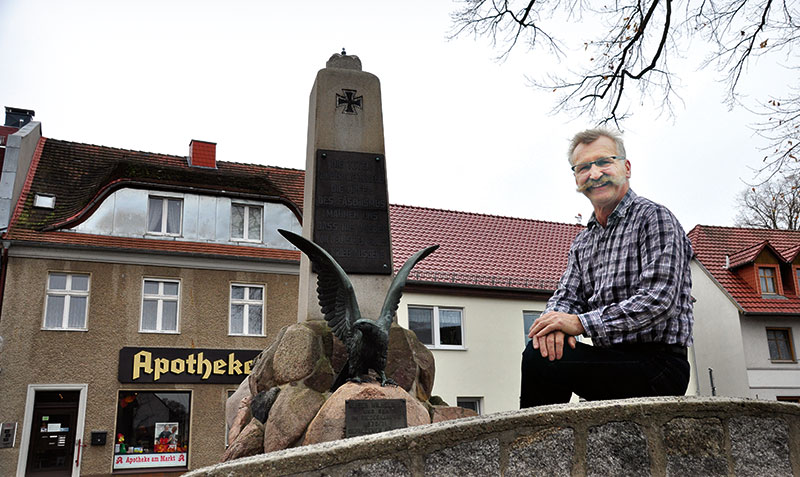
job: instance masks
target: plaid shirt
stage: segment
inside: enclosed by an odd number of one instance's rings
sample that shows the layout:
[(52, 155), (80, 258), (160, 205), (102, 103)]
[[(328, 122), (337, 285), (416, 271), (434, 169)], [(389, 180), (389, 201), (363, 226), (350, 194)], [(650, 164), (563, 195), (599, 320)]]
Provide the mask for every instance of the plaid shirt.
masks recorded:
[(690, 262), (693, 253), (690, 242), (678, 221), (667, 208), (641, 197), (629, 190), (609, 217), (606, 227), (602, 227), (593, 215), (586, 228), (575, 239), (569, 252), (568, 264), (556, 291), (547, 304), (545, 312), (559, 311), (578, 315), (588, 337), (598, 346), (607, 347), (623, 343), (644, 343), (653, 342), (689, 346), (692, 342), (693, 315), (692, 310)]

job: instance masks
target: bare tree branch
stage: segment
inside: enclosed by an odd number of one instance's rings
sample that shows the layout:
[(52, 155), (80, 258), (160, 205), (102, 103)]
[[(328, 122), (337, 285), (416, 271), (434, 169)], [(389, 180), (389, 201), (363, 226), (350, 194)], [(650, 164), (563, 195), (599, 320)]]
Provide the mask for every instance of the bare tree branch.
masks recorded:
[(749, 187), (741, 192), (737, 200), (739, 211), (735, 221), (737, 226), (793, 230), (800, 230), (800, 175), (795, 174), (787, 177), (776, 177), (755, 187)]
[[(614, 0), (599, 8), (584, 0), (463, 0), (463, 7), (453, 14), (454, 37), (467, 33), (490, 38), (492, 45), (501, 49), (500, 58), (505, 58), (521, 43), (534, 52), (543, 49), (563, 60), (568, 50), (572, 66), (581, 55), (575, 49), (581, 43), (590, 59), (579, 67), (569, 66), (528, 79), (532, 85), (558, 94), (553, 110), (591, 118), (600, 123), (611, 122), (618, 126), (648, 98), (653, 99), (662, 112), (673, 115), (673, 101), (680, 98), (674, 87), (669, 65), (690, 40), (699, 42), (709, 52), (702, 66), (714, 66), (722, 72), (728, 106), (744, 105), (738, 89), (756, 58), (769, 54), (782, 55), (788, 67), (796, 67), (800, 59), (800, 13), (797, 0), (686, 0), (685, 7), (675, 13), (672, 0)], [(749, 107), (761, 120), (753, 128), (765, 141), (769, 150), (762, 167), (753, 171), (765, 181), (777, 173), (789, 174), (800, 171), (798, 160), (800, 116), (800, 90), (790, 94), (772, 93), (766, 106)], [(567, 44), (571, 38), (550, 34), (558, 31), (554, 18), (580, 19), (584, 16), (591, 18), (581, 24), (608, 27), (601, 32), (591, 27), (579, 44)]]

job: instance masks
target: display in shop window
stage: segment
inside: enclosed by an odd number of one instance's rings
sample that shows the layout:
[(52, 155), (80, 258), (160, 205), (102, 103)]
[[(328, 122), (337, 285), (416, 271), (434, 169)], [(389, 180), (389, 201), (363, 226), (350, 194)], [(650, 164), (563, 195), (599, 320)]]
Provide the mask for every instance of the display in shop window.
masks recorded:
[(119, 394), (113, 469), (161, 468), (170, 467), (187, 467), (188, 451), (191, 392), (129, 391), (120, 391)]

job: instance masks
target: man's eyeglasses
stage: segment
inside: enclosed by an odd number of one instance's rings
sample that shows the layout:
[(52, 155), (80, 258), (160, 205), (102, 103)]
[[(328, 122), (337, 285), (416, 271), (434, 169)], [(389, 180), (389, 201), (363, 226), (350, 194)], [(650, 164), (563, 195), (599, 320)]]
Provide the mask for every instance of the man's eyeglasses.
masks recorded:
[(581, 175), (586, 174), (591, 170), (592, 165), (596, 165), (599, 169), (604, 169), (608, 167), (616, 160), (623, 160), (627, 159), (623, 156), (606, 156), (589, 162), (578, 164), (571, 166), (571, 169), (575, 175)]

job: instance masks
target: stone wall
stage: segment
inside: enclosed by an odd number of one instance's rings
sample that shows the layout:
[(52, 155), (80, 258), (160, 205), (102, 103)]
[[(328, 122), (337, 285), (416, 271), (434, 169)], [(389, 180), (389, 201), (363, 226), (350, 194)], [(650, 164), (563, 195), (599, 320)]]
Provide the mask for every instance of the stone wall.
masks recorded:
[(532, 475), (551, 476), (785, 476), (800, 475), (800, 405), (780, 402), (716, 398), (683, 397), (623, 400), (550, 406), (445, 422), (280, 451), (237, 460), (194, 471), (185, 475), (194, 477), (305, 475), (310, 476), (444, 476)]

